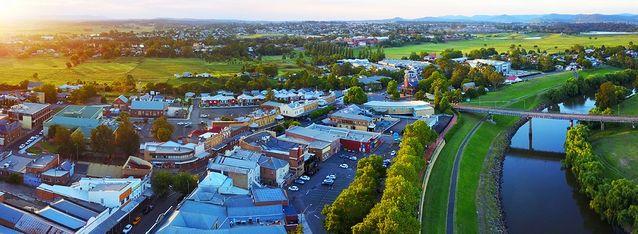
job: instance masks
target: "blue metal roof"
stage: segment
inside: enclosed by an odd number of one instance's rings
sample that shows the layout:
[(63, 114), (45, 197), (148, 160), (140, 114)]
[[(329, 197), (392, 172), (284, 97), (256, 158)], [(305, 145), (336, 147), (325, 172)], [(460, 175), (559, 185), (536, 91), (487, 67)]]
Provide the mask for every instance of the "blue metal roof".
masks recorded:
[(8, 222), (13, 224), (17, 223), (24, 214), (18, 210), (5, 204), (0, 203), (0, 215), (0, 219)]
[(283, 201), (287, 200), (287, 198), (284, 192), (281, 188), (257, 188), (252, 191), (255, 202), (266, 202)]

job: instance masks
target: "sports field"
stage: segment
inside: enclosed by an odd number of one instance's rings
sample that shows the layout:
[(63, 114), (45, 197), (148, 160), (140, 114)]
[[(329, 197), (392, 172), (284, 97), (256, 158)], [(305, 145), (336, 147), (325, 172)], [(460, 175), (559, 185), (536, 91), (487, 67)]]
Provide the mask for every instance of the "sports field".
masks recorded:
[(445, 43), (426, 43), (401, 47), (385, 48), (384, 51), (387, 57), (392, 58), (400, 58), (404, 56), (409, 56), (411, 52), (419, 52), (423, 51), (431, 53), (438, 53), (446, 49), (451, 48), (457, 49), (466, 53), (475, 49), (494, 47), (498, 52), (506, 52), (512, 44), (528, 50), (535, 50), (540, 49), (541, 51), (556, 52), (571, 48), (575, 44), (586, 46), (599, 46), (604, 45), (609, 46), (626, 45), (630, 42), (638, 43), (638, 35), (608, 35), (586, 36), (580, 36), (557, 34), (494, 34), (492, 35), (480, 35), (476, 38), (471, 40), (452, 41)]
[[(120, 58), (107, 60), (103, 59), (92, 59), (69, 69), (65, 65), (68, 60), (64, 58), (44, 57), (35, 57), (26, 59), (8, 58), (0, 58), (0, 82), (17, 83), (23, 80), (33, 80), (33, 74), (38, 73), (38, 80), (48, 83), (61, 84), (78, 80), (86, 81), (111, 82), (128, 74), (132, 75), (140, 82), (160, 82), (179, 83), (192, 81), (196, 79), (178, 79), (174, 77), (175, 73), (189, 72), (194, 73), (202, 73), (207, 72), (217, 76), (232, 76), (241, 70), (243, 62), (217, 62), (209, 63), (200, 59), (190, 58)], [(278, 64), (280, 73), (299, 70), (299, 67), (289, 60), (283, 61), (274, 57), (264, 62)]]

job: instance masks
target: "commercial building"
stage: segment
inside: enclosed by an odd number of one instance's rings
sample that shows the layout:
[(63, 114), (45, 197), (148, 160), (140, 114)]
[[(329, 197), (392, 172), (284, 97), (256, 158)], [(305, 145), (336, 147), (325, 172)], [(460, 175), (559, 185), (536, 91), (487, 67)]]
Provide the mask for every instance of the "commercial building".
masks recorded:
[(42, 124), (53, 115), (53, 110), (49, 104), (32, 103), (28, 103), (24, 103), (15, 105), (10, 108), (8, 112), (11, 119), (20, 122), (22, 127), (23, 128), (31, 130), (32, 129), (36, 129), (42, 127)]
[(245, 189), (249, 189), (256, 185), (260, 185), (260, 173), (261, 171), (258, 163), (262, 153), (240, 149), (236, 146), (233, 150), (228, 150), (222, 154), (210, 160), (208, 164), (208, 171), (220, 173), (231, 178), (234, 186)]
[(295, 178), (302, 175), (304, 172), (304, 163), (310, 156), (306, 145), (288, 141), (277, 139), (273, 132), (262, 131), (245, 137), (240, 140), (239, 146), (244, 149), (262, 153), (268, 157), (271, 157), (283, 160), (290, 165), (290, 169)]
[(103, 118), (104, 107), (100, 106), (91, 106), (69, 105), (57, 113), (50, 119), (44, 123), (44, 131), (47, 135), (50, 127), (54, 125), (64, 127), (73, 131), (77, 130), (82, 132), (85, 138), (89, 139), (91, 135), (91, 131), (101, 125), (105, 125), (109, 127), (113, 130), (116, 130), (118, 125), (114, 120), (108, 120)]
[(278, 108), (281, 114), (286, 117), (295, 118), (300, 117), (318, 108), (319, 106), (319, 101), (315, 100), (304, 100), (300, 101), (295, 101), (287, 104), (269, 101), (261, 105), (269, 109)]
[(494, 60), (482, 59), (477, 59), (473, 60), (468, 60), (467, 62), (472, 68), (477, 67), (483, 65), (492, 66), (495, 70), (495, 71), (505, 75), (510, 73), (511, 69), (511, 64), (510, 62)]
[(195, 169), (204, 168), (210, 155), (204, 149), (204, 145), (199, 145), (192, 143), (182, 144), (172, 141), (166, 142), (145, 142), (140, 145), (140, 153), (143, 159), (152, 163), (155, 167), (165, 169), (180, 171), (189, 171)]
[(422, 101), (401, 101), (397, 102), (379, 101), (371, 101), (364, 104), (364, 107), (372, 110), (378, 113), (384, 114), (403, 115), (408, 115), (428, 117), (434, 114), (434, 109), (429, 103)]
[(129, 113), (134, 117), (143, 117), (147, 118), (151, 117), (159, 117), (164, 115), (168, 109), (169, 103), (159, 100), (133, 100), (131, 103)]
[(287, 216), (284, 210), (289, 207), (286, 192), (279, 188), (256, 188), (248, 190), (234, 186), (231, 178), (218, 173), (209, 173), (192, 193), (186, 197), (180, 207), (169, 215), (165, 223), (161, 224), (157, 232), (161, 234), (177, 233), (278, 233), (285, 234), (287, 230), (291, 231), (296, 228), (297, 223), (287, 222)]
[(0, 116), (0, 148), (6, 147), (14, 143), (25, 136), (27, 132), (22, 129), (20, 122), (16, 121), (12, 121), (6, 116)]
[(320, 132), (324, 134), (329, 134), (338, 137), (340, 140), (340, 145), (345, 149), (350, 151), (363, 152), (369, 153), (373, 151), (380, 143), (380, 134), (372, 132), (362, 131), (340, 128), (322, 125), (314, 124), (309, 125), (311, 126), (306, 127), (307, 129)]
[(384, 76), (380, 76), (374, 75), (376, 76), (362, 76), (358, 78), (359, 83), (364, 85), (363, 86), (364, 90), (369, 91), (377, 91), (382, 89), (383, 87), (381, 81), (383, 78), (392, 80), (390, 79), (392, 78)]
[(65, 185), (69, 183), (74, 173), (74, 163), (68, 160), (61, 160), (59, 155), (42, 155), (28, 163), (25, 168), (25, 172), (23, 178), (23, 183), (30, 186), (36, 187), (43, 183)]
[(340, 128), (365, 131), (374, 131), (376, 125), (375, 123), (379, 121), (381, 117), (373, 115), (369, 113), (365, 110), (354, 104), (352, 104), (340, 110), (335, 112), (328, 117), (331, 123)]
[(287, 129), (284, 136), (280, 136), (278, 139), (304, 144), (308, 146), (309, 152), (313, 154), (323, 161), (335, 154), (341, 149), (340, 138), (333, 134), (325, 132), (307, 128), (299, 126), (294, 126)]
[(122, 95), (120, 95), (113, 101), (112, 106), (114, 108), (119, 110), (124, 111), (128, 110), (129, 106), (130, 105), (129, 100), (126, 96)]
[(150, 188), (149, 179), (131, 178), (83, 178), (69, 186), (42, 184), (36, 188), (36, 192), (37, 198), (47, 201), (52, 201), (60, 197), (69, 197), (88, 202), (96, 203), (109, 208), (119, 208), (126, 205), (133, 200), (141, 197), (144, 191)]

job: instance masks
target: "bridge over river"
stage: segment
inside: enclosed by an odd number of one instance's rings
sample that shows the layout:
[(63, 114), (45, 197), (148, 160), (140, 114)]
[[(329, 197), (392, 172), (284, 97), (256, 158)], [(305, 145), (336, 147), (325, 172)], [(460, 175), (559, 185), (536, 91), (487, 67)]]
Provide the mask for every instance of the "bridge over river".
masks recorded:
[(556, 113), (540, 112), (516, 110), (500, 108), (482, 107), (462, 105), (455, 105), (453, 108), (459, 111), (464, 112), (480, 113), (494, 115), (500, 115), (515, 116), (527, 118), (537, 118), (548, 119), (567, 120), (573, 122), (574, 120), (581, 121), (587, 121), (605, 123), (629, 123), (635, 125), (638, 121), (638, 116), (615, 116), (601, 115), (579, 114)]

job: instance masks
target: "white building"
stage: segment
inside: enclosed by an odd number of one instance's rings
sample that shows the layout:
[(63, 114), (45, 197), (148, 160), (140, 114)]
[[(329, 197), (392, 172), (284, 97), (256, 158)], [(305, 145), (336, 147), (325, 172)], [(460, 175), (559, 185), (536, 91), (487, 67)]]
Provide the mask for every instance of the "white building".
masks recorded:
[(96, 203), (109, 208), (119, 208), (127, 204), (131, 201), (141, 196), (144, 191), (150, 187), (148, 179), (143, 180), (138, 178), (130, 178), (121, 179), (109, 178), (82, 178), (80, 181), (68, 186), (41, 184), (37, 189), (41, 196), (62, 196), (69, 197), (84, 201)]
[(473, 68), (482, 65), (487, 65), (492, 66), (495, 70), (496, 71), (502, 74), (509, 74), (511, 70), (511, 64), (510, 62), (494, 60), (482, 59), (478, 59), (474, 60), (468, 60), (467, 63)]
[(434, 109), (429, 103), (422, 101), (401, 101), (397, 102), (377, 101), (371, 101), (364, 104), (364, 107), (371, 109), (376, 112), (385, 114), (408, 115), (428, 117), (434, 114)]

